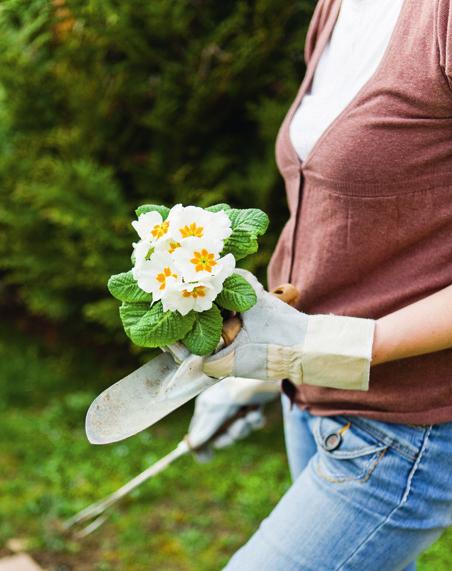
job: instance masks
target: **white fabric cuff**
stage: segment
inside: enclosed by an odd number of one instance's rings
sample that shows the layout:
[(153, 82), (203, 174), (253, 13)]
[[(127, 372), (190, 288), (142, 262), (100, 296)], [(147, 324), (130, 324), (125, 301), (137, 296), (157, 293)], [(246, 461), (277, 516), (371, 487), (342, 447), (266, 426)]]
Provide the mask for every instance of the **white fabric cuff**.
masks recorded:
[(370, 364), (372, 356), (372, 347), (376, 320), (342, 316), (337, 316), (332, 315), (315, 315), (309, 317), (305, 339), (302, 348), (302, 357), (303, 383), (307, 384), (340, 389), (368, 391), (369, 387)]
[(269, 345), (267, 357), (267, 370), (269, 378), (287, 378), (297, 385), (305, 384), (338, 389), (367, 391), (369, 387), (370, 366), (375, 325), (375, 320), (331, 315), (312, 315), (308, 319), (306, 335), (303, 344), (291, 346)]

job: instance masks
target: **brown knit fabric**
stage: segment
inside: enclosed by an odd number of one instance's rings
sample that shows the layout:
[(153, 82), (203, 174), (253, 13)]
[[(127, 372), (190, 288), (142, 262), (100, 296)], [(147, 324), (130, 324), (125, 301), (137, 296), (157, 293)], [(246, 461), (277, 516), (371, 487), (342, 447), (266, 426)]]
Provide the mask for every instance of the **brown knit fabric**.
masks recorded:
[[(388, 46), (376, 72), (322, 135), (304, 161), (300, 161), (290, 141), (288, 127), (300, 100), (309, 88), (315, 67), (333, 29), (340, 6), (340, 0), (319, 0), (308, 33), (305, 51), (307, 71), (298, 93), (281, 126), (276, 143), (277, 164), (285, 183), (291, 216), (279, 239), (268, 269), (269, 288), (290, 280), (302, 291), (300, 309), (307, 312), (378, 318), (414, 302), (452, 284), (452, 0), (405, 0)], [(369, 392), (348, 391), (304, 386), (298, 388), (295, 398), (297, 404), (315, 414), (357, 414), (385, 421), (426, 424), (452, 421), (452, 349), (372, 367)]]

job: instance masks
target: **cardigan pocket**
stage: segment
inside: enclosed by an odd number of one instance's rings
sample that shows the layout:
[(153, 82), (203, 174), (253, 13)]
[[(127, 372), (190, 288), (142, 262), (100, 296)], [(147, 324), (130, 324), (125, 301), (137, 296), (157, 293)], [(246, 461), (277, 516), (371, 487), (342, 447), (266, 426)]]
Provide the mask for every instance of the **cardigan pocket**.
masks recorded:
[[(368, 480), (389, 447), (388, 443), (382, 441), (353, 424), (353, 418), (341, 416), (317, 417), (314, 422), (313, 432), (317, 447), (317, 453), (313, 459), (313, 466), (315, 471), (320, 478), (331, 483), (363, 483)], [(332, 447), (333, 442), (338, 447)]]

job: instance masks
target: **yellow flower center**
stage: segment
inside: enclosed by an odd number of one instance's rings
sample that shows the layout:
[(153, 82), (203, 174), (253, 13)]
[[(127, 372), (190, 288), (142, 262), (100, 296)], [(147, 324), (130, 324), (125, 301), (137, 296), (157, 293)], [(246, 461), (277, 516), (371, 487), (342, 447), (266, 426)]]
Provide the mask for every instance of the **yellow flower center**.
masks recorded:
[(165, 221), (160, 224), (155, 225), (151, 232), (152, 236), (157, 239), (161, 238), (163, 236), (167, 233), (169, 226), (169, 221)]
[(200, 297), (204, 297), (206, 295), (205, 286), (197, 286), (191, 291), (183, 290), (182, 294), (184, 298), (191, 297), (196, 298)]
[(170, 254), (174, 252), (176, 249), (180, 247), (180, 243), (178, 242), (170, 241), (169, 248), (169, 252)]
[(172, 277), (176, 279), (178, 277), (177, 274), (173, 273), (171, 269), (168, 267), (164, 267), (162, 272), (158, 274), (157, 273), (156, 280), (161, 284), (159, 288), (160, 290), (164, 290), (166, 287), (166, 283), (168, 278)]
[(194, 251), (193, 258), (189, 261), (195, 265), (195, 269), (197, 272), (204, 271), (210, 272), (217, 263), (214, 258), (216, 256), (212, 253), (210, 253), (207, 249), (203, 249), (200, 251)]
[(199, 238), (203, 237), (204, 228), (201, 226), (199, 226), (194, 222), (189, 225), (185, 225), (185, 226), (180, 228), (179, 230), (182, 238), (185, 238), (193, 236), (194, 237), (199, 237)]

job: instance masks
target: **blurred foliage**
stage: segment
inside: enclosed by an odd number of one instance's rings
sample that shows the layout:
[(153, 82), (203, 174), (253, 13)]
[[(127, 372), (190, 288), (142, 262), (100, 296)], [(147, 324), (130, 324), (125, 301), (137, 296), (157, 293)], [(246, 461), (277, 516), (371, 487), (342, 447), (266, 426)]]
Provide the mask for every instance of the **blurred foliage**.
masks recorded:
[[(0, 550), (9, 538), (22, 538), (35, 558), (49, 571), (146, 571), (150, 570), (181, 571), (214, 571), (221, 569), (236, 549), (244, 543), (290, 485), (278, 403), (267, 407), (268, 422), (266, 427), (228, 449), (218, 451), (209, 464), (199, 464), (190, 457), (180, 459), (163, 473), (141, 486), (115, 508), (106, 524), (90, 537), (81, 540), (62, 532), (62, 522), (82, 508), (111, 492), (174, 448), (186, 431), (192, 407), (186, 406), (151, 429), (123, 442), (103, 447), (90, 446), (84, 434), (83, 423), (86, 409), (108, 372), (87, 357), (78, 360), (69, 355), (57, 356), (48, 352), (39, 340), (29, 344), (24, 358), (24, 335), (0, 325)], [(448, 532), (421, 556), (418, 571), (450, 571), (452, 567), (452, 533)], [(29, 383), (18, 383), (16, 379), (28, 379)]]
[[(221, 568), (284, 492), (289, 483), (279, 411), (276, 403), (270, 414), (270, 424), (246, 443), (217, 454), (209, 465), (199, 464), (190, 457), (183, 458), (162, 474), (146, 483), (121, 502), (107, 523), (89, 539), (80, 540), (62, 530), (62, 521), (90, 503), (111, 492), (175, 447), (186, 431), (191, 412), (190, 404), (152, 428), (123, 442), (103, 447), (89, 445), (84, 432), (84, 415), (107, 372), (91, 359), (74, 359), (49, 353), (40, 340), (27, 341), (27, 351), (24, 359), (23, 345), (26, 340), (22, 334), (0, 325), (0, 548), (12, 537), (25, 539), (29, 552), (49, 571), (60, 569), (79, 571), (141, 571), (152, 569), (170, 571), (210, 571)], [(28, 384), (18, 383), (16, 379), (30, 379)], [(262, 455), (263, 447), (272, 453)]]
[(266, 264), (287, 213), (283, 185), (274, 161), (274, 145), (278, 128), (295, 94), (304, 71), (303, 43), (314, 0), (281, 3), (277, 0), (154, 0), (150, 2), (105, 0), (1, 0), (0, 9), (0, 269), (2, 306), (16, 305), (76, 332), (96, 332), (121, 339), (116, 302), (107, 295), (106, 282), (110, 275), (127, 269), (134, 234), (130, 226), (134, 208), (144, 202), (206, 205), (223, 201), (237, 207), (259, 207), (271, 215), (271, 226), (258, 254), (251, 258), (248, 267), (264, 278)]

